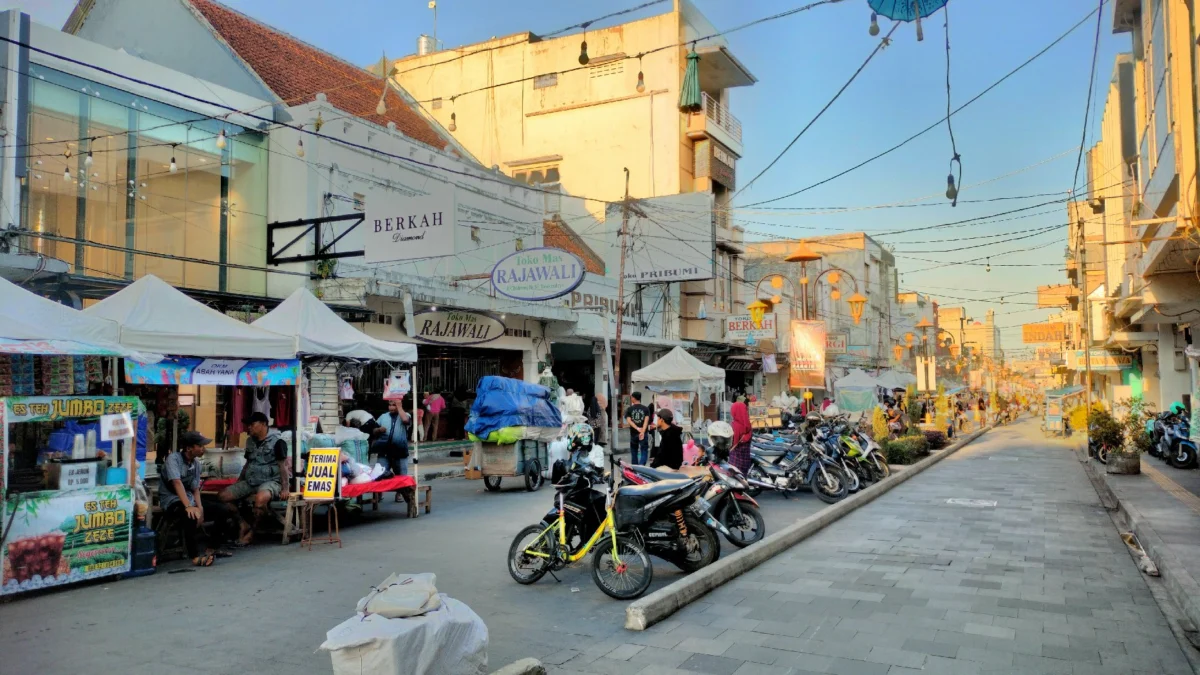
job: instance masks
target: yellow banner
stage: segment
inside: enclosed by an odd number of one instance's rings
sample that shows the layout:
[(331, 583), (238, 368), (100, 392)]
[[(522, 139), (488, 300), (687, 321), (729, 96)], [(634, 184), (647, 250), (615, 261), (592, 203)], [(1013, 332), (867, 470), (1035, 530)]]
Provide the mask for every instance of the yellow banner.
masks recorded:
[(320, 500), (334, 500), (339, 477), (340, 456), (341, 452), (339, 448), (318, 448), (310, 449), (306, 467), (306, 474), (304, 486), (304, 498), (309, 501)]

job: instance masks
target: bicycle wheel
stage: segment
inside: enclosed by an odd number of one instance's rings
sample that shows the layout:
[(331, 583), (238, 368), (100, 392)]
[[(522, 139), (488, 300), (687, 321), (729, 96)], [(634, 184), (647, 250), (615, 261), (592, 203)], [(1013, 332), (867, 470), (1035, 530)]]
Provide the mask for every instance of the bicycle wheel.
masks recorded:
[(617, 536), (616, 545), (618, 559), (613, 557), (613, 545), (609, 535), (602, 538), (598, 544), (592, 558), (592, 574), (595, 584), (606, 594), (616, 599), (623, 600), (634, 599), (644, 594), (652, 581), (653, 569), (649, 555), (636, 540), (628, 536)]
[(550, 567), (551, 558), (531, 555), (525, 551), (530, 550), (552, 556), (554, 548), (553, 543), (542, 534), (550, 524), (543, 523), (528, 526), (518, 533), (511, 544), (508, 557), (508, 566), (510, 574), (517, 583), (526, 585), (534, 583), (544, 576)]

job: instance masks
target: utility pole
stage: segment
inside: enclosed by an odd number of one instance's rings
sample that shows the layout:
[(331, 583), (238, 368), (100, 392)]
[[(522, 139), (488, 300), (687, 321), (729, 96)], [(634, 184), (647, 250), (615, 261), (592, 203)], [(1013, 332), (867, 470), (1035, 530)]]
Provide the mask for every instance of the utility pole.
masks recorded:
[(1090, 329), (1089, 306), (1090, 302), (1088, 293), (1085, 228), (1085, 221), (1081, 218), (1078, 222), (1080, 232), (1079, 237), (1080, 267), (1082, 278), (1081, 301), (1083, 309), (1083, 329), (1082, 333), (1085, 358), (1085, 408), (1090, 414), (1091, 406), (1092, 375), (1090, 353)]
[[(613, 387), (618, 397), (620, 393), (620, 373), (621, 343), (625, 305), (624, 290), (628, 227), (630, 205), (629, 184), (630, 173), (628, 168), (624, 168), (625, 176), (625, 194), (622, 206), (622, 221), (620, 233), (620, 253), (617, 306), (617, 322), (615, 332), (613, 363)], [(613, 411), (617, 410), (617, 402), (613, 401)]]

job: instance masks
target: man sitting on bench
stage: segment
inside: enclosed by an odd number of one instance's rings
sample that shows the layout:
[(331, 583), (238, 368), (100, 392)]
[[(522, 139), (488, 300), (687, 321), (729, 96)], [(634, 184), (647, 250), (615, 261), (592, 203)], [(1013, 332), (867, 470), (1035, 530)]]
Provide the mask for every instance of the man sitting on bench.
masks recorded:
[[(201, 458), (211, 440), (196, 431), (188, 431), (180, 437), (180, 450), (169, 455), (164, 461), (159, 486), (159, 504), (167, 518), (174, 519), (181, 530), (187, 555), (195, 566), (211, 566), (215, 557), (228, 557), (232, 554), (222, 549), (231, 537), (236, 516), (228, 505), (208, 497), (202, 497), (200, 492)], [(203, 526), (207, 518), (214, 522), (213, 536), (208, 539), (209, 548), (202, 547), (206, 539)]]
[(227, 503), (240, 502), (252, 497), (251, 513), (242, 521), (240, 543), (249, 545), (261, 517), (267, 514), (270, 502), (274, 499), (287, 500), (291, 476), (287, 445), (277, 430), (271, 429), (269, 419), (263, 412), (255, 412), (244, 421), (249, 431), (245, 454), (246, 462), (237, 482), (225, 489), (219, 496), (220, 501)]

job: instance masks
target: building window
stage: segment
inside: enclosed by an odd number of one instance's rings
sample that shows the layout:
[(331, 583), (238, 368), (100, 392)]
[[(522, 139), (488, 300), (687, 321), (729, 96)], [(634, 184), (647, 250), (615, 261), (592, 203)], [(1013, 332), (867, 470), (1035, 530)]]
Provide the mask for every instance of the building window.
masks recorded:
[[(592, 66), (589, 70), (589, 77), (593, 79), (613, 75), (617, 75), (624, 72), (624, 60), (613, 60)], [(598, 60), (594, 58), (593, 63)]]
[(548, 74), (540, 75), (534, 78), (533, 85), (533, 89), (539, 89), (557, 86), (557, 73), (550, 73)]
[[(27, 176), (20, 218), (27, 229), (77, 241), (53, 241), (30, 235), (27, 246), (31, 251), (66, 261), (75, 274), (105, 278), (130, 279), (152, 273), (177, 286), (260, 295), (266, 292), (266, 271), (229, 268), (219, 262), (265, 268), (266, 255), (267, 156), (263, 134), (41, 66), (30, 67), (28, 110), (29, 144), (24, 160)], [(223, 128), (229, 140), (225, 150), (217, 150), (214, 139)], [(107, 249), (87, 245), (87, 241), (131, 250)], [(184, 262), (182, 256), (209, 262)], [(177, 169), (169, 170), (173, 158)]]

